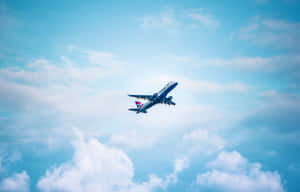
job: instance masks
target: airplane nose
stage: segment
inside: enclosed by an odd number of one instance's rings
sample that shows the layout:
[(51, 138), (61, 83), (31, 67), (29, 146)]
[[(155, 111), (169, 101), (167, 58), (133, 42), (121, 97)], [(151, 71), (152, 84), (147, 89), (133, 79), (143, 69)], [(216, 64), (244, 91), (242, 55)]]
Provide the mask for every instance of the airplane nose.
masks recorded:
[(175, 82), (175, 86), (179, 85), (178, 84), (178, 82)]

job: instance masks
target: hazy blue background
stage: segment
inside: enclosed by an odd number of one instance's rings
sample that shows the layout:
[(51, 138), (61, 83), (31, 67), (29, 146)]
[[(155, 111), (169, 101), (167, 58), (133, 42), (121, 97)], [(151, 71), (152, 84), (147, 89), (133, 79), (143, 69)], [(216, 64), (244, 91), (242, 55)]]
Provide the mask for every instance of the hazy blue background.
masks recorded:
[[(300, 45), (300, 3), (296, 0), (190, 1), (6, 1), (0, 0), (0, 191), (128, 191), (132, 192), (159, 191), (300, 191), (300, 139)], [(158, 105), (150, 109), (148, 114), (137, 115), (126, 110), (134, 105), (134, 98), (128, 98), (127, 94), (152, 94), (160, 89), (169, 81), (178, 81), (179, 85), (171, 93), (177, 106)]]

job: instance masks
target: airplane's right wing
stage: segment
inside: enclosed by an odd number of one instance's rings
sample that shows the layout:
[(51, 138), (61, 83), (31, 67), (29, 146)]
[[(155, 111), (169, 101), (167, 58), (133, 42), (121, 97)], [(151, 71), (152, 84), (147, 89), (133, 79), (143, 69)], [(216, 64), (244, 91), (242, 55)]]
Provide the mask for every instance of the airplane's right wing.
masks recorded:
[(127, 96), (134, 97), (140, 99), (144, 99), (151, 100), (152, 96), (153, 95), (129, 95)]

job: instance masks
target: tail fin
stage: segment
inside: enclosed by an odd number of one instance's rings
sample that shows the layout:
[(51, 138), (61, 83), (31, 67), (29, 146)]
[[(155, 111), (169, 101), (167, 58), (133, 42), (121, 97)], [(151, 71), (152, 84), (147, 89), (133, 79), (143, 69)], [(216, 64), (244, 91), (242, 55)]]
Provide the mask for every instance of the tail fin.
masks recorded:
[(135, 101), (137, 108), (140, 109), (143, 107), (143, 103), (139, 101)]

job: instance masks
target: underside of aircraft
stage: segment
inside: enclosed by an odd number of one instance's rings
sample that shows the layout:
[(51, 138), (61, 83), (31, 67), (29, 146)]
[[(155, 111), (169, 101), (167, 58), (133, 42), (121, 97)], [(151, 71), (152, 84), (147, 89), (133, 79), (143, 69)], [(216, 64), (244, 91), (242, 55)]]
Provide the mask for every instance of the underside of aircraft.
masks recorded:
[(137, 113), (147, 113), (147, 109), (151, 108), (153, 105), (161, 103), (160, 104), (176, 105), (176, 103), (171, 99), (174, 97), (170, 96), (167, 97), (168, 93), (174, 89), (178, 84), (178, 82), (169, 82), (165, 87), (158, 92), (153, 94), (154, 95), (149, 95), (131, 94), (127, 96), (138, 98), (136, 99), (140, 99), (147, 100), (147, 102), (143, 103), (139, 101), (136, 101), (135, 103), (137, 107), (138, 108), (130, 108), (127, 110), (131, 111), (135, 111)]

